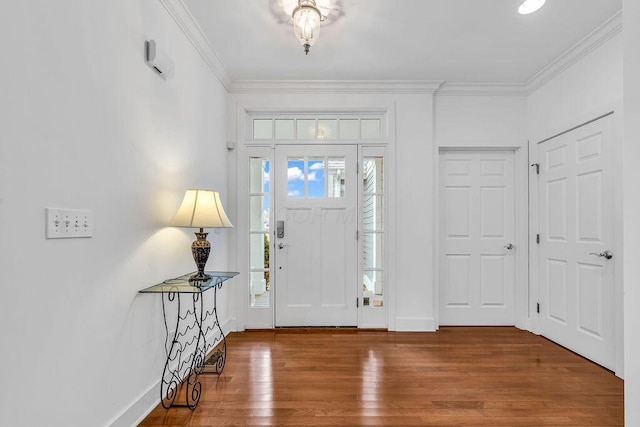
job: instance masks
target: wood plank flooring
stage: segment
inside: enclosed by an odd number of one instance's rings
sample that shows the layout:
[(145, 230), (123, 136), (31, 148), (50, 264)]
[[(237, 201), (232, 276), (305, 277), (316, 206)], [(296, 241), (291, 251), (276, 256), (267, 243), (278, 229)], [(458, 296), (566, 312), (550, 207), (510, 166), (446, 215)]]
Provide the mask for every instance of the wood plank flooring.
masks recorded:
[(193, 411), (186, 408), (154, 409), (143, 422), (141, 426), (214, 426), (218, 425), (331, 426), (345, 425), (434, 426), (623, 426), (623, 381), (610, 372), (543, 338), (511, 327), (444, 327), (435, 333), (403, 333), (331, 329), (326, 330), (302, 329), (231, 333), (228, 338), (227, 361), (223, 375), (202, 375), (203, 393), (198, 408)]

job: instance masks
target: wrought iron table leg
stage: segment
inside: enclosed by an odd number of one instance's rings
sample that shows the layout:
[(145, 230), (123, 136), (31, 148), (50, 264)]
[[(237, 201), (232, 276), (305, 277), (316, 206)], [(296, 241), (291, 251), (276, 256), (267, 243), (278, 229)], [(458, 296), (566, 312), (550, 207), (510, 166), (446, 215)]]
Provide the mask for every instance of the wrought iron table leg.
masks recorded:
[[(177, 299), (177, 312), (175, 329), (169, 346), (170, 335), (167, 321), (166, 304), (163, 296), (162, 302), (166, 336), (165, 347), (167, 357), (163, 370), (161, 389), (161, 398), (162, 406), (167, 409), (173, 406), (186, 406), (193, 410), (197, 407), (201, 395), (202, 385), (198, 376), (203, 372), (206, 354), (206, 339), (203, 327), (203, 296), (199, 293), (193, 293), (193, 311), (187, 310), (185, 316), (181, 316), (181, 304), (180, 293), (174, 292), (167, 292), (166, 299), (171, 302)], [(181, 342), (179, 338), (186, 336), (188, 330), (195, 330), (196, 335), (192, 338), (197, 342), (191, 358), (191, 362), (187, 372), (182, 369), (189, 359), (183, 360), (183, 352), (190, 344)], [(185, 404), (175, 404), (180, 385), (183, 381), (185, 389)], [(193, 323), (185, 328), (185, 331), (181, 333), (180, 323), (187, 320), (193, 315)]]
[(178, 315), (176, 321), (176, 325), (170, 346), (167, 350), (169, 339), (169, 331), (167, 321), (165, 302), (165, 293), (162, 294), (162, 305), (166, 336), (165, 341), (166, 361), (163, 370), (161, 385), (161, 398), (162, 406), (166, 409), (172, 406), (175, 400), (181, 380), (179, 376), (179, 371), (181, 363), (182, 351), (183, 349), (181, 344), (178, 340), (178, 329), (180, 318), (180, 294), (173, 292), (168, 292), (166, 295), (168, 301), (174, 301), (177, 296)]
[[(197, 340), (186, 383), (186, 406), (193, 410), (197, 407), (201, 395), (202, 385), (199, 379), (199, 375), (204, 369), (204, 365), (206, 353), (206, 342), (202, 326), (203, 324), (203, 296), (199, 293), (193, 293), (193, 314), (197, 330)], [(198, 301), (200, 308), (198, 316)]]
[(226, 338), (219, 321), (217, 313), (217, 293), (218, 289), (222, 287), (222, 281), (219, 281), (214, 288), (214, 297), (213, 312), (214, 320), (221, 337), (222, 342), (222, 346), (213, 353), (208, 359), (206, 363), (208, 365), (215, 365), (215, 373), (219, 375), (221, 374), (224, 368), (226, 360)]

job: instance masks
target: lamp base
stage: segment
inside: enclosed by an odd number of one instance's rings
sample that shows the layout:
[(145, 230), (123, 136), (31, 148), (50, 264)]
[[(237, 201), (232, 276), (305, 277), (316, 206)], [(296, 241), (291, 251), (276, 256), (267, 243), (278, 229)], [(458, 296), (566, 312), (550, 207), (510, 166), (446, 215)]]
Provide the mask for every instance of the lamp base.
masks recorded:
[(209, 280), (210, 278), (211, 280), (211, 276), (203, 273), (204, 274), (200, 274), (200, 272), (198, 272), (189, 277), (189, 281), (192, 282), (196, 282), (194, 281), (200, 282), (204, 282)]
[(200, 228), (200, 232), (195, 232), (197, 239), (192, 244), (192, 254), (197, 267), (197, 273), (188, 278), (190, 282), (199, 281), (206, 281), (210, 279), (210, 276), (204, 273), (204, 269), (210, 253), (211, 247), (210, 242), (208, 242), (206, 238), (208, 233), (203, 232), (203, 228)]

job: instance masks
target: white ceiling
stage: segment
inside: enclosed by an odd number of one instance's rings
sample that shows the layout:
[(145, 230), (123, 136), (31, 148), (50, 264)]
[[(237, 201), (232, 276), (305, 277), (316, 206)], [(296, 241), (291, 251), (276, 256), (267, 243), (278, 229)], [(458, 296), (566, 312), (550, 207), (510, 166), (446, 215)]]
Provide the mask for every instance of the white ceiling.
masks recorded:
[(524, 83), (622, 9), (621, 0), (548, 0), (543, 8), (536, 13), (524, 16), (517, 13), (520, 0), (330, 0), (334, 10), (322, 28), (320, 36), (307, 57), (294, 35), (291, 23), (282, 11), (282, 0), (183, 0), (233, 81), (252, 80), (435, 80), (472, 83)]

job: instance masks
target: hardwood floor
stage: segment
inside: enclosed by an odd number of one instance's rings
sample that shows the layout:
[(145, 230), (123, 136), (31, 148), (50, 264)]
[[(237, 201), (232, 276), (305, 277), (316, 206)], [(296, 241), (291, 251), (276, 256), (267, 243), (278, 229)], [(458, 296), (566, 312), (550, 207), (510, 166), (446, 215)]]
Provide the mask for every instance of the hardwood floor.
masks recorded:
[(203, 393), (198, 408), (193, 411), (186, 408), (154, 409), (141, 425), (152, 426), (276, 425), (281, 426), (373, 425), (468, 426), (623, 426), (623, 381), (610, 372), (543, 338), (511, 327), (443, 327), (436, 333), (405, 333), (328, 329), (257, 331), (229, 334), (227, 360), (223, 375), (202, 375)]

